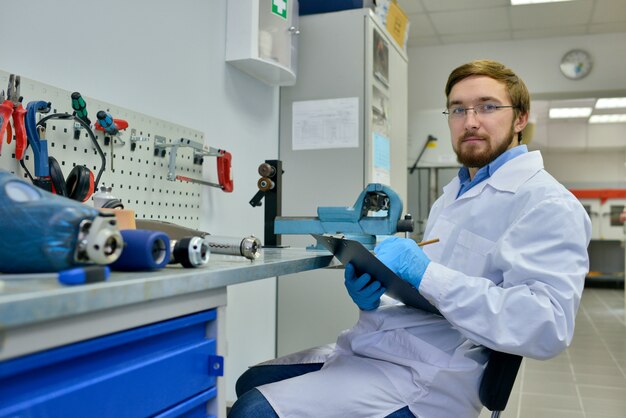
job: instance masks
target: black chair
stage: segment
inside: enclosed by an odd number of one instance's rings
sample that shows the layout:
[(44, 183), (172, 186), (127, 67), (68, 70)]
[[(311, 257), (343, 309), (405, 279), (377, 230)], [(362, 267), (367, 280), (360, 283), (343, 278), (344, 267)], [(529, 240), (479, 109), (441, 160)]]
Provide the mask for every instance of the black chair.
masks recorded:
[(489, 359), (480, 384), (479, 395), (481, 401), (484, 406), (492, 412), (491, 417), (498, 418), (506, 406), (522, 360), (522, 356), (501, 352), (491, 351)]

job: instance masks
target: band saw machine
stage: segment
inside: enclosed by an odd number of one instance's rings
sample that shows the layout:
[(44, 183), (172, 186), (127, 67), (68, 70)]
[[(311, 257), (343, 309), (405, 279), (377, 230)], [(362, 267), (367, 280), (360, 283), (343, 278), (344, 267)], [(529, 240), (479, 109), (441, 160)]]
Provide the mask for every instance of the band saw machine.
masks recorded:
[(275, 234), (341, 234), (350, 239), (358, 241), (368, 248), (372, 249), (376, 243), (376, 235), (392, 235), (398, 232), (413, 232), (413, 221), (411, 215), (407, 215), (402, 219), (403, 205), (399, 195), (389, 187), (379, 183), (371, 183), (361, 192), (353, 206), (347, 207), (318, 207), (317, 211), (318, 217), (275, 217)]

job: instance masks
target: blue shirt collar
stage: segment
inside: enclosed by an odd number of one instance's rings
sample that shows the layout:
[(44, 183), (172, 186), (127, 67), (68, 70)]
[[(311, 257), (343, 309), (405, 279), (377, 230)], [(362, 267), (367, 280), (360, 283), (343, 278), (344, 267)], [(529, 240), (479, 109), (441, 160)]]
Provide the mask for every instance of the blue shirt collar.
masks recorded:
[(457, 198), (477, 184), (492, 176), (494, 172), (507, 162), (518, 156), (528, 152), (527, 145), (519, 145), (506, 151), (486, 166), (480, 168), (477, 172), (473, 179), (470, 179), (469, 169), (466, 167), (461, 167), (458, 173), (458, 175), (461, 185), (458, 193)]

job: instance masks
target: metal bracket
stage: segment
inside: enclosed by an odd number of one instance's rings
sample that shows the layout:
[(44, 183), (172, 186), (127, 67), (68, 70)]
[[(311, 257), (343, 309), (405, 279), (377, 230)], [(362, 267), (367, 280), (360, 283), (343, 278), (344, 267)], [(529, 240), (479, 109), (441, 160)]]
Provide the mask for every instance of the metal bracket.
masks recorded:
[(265, 197), (265, 204), (264, 217), (265, 221), (264, 230), (264, 247), (282, 247), (281, 240), (281, 235), (275, 233), (275, 219), (282, 216), (282, 178), (283, 172), (281, 160), (266, 160), (258, 167), (258, 171), (261, 177), (257, 183), (259, 190), (250, 201), (250, 205), (254, 207), (261, 206), (261, 200)]
[(158, 135), (155, 135), (154, 140), (154, 156), (157, 156), (164, 157), (166, 152), (167, 145), (166, 138)]
[(178, 142), (167, 144), (165, 137), (155, 136), (155, 155), (159, 154), (164, 155), (166, 148), (171, 148), (168, 166), (167, 180), (174, 181), (176, 180), (176, 161), (178, 148), (183, 147), (188, 147), (193, 148), (193, 152), (194, 164), (198, 164), (201, 165), (205, 156), (222, 156), (224, 152), (215, 148), (207, 146), (199, 142), (184, 138), (180, 138)]
[(209, 367), (208, 368), (208, 372), (209, 376), (223, 376), (224, 372), (224, 357), (217, 355), (209, 355), (208, 358)]
[(148, 141), (151, 139), (149, 137), (141, 136), (136, 134), (136, 130), (135, 128), (131, 128), (129, 141), (130, 139), (130, 147), (131, 151), (134, 151), (136, 147), (136, 143), (139, 142), (143, 142)]

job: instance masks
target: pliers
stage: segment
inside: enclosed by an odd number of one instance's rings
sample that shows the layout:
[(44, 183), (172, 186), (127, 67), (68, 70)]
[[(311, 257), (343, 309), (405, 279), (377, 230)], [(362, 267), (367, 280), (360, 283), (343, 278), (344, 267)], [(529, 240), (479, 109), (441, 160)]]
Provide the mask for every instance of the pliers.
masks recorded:
[(10, 74), (7, 92), (7, 97), (5, 101), (4, 90), (0, 94), (0, 129), (0, 152), (5, 131), (8, 131), (7, 138), (7, 143), (10, 143), (12, 139), (12, 131), (9, 122), (11, 115), (13, 119), (13, 126), (15, 130), (16, 145), (15, 156), (16, 160), (22, 160), (25, 152), (27, 141), (25, 126), (25, 116), (27, 111), (22, 105), (23, 98), (20, 95), (20, 75)]

